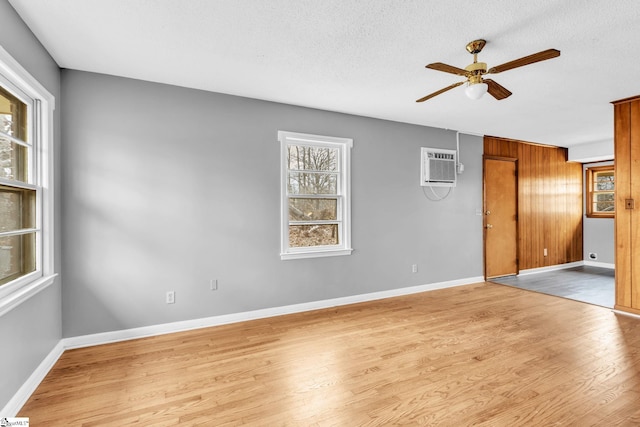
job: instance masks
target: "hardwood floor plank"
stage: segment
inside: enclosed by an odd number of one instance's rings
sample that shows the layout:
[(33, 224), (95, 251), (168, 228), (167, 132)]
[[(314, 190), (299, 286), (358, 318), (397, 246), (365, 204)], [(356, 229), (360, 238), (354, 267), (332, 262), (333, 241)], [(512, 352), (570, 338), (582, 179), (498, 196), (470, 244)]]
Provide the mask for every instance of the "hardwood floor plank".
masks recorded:
[(328, 309), (66, 351), (21, 410), (19, 416), (27, 416), (34, 425), (106, 426), (110, 425), (297, 426), (468, 425), (507, 426), (534, 425), (629, 425), (640, 419), (640, 320), (617, 315), (604, 308), (490, 283), (470, 285)]

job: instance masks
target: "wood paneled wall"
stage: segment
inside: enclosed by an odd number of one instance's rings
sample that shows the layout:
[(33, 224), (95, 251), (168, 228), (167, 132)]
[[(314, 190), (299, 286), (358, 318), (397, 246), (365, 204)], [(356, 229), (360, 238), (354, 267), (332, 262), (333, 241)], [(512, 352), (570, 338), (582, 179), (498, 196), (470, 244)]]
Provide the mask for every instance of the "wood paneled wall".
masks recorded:
[[(640, 96), (614, 102), (614, 127), (616, 198), (615, 233), (616, 309), (633, 313), (640, 314), (640, 211), (640, 140)], [(627, 201), (631, 201), (631, 205), (627, 207)]]
[[(493, 137), (484, 137), (484, 155), (517, 158), (518, 176), (518, 247), (519, 269), (523, 270), (579, 261), (583, 260), (583, 183), (582, 164), (567, 162), (567, 148), (538, 145), (509, 139)], [(546, 247), (548, 256), (543, 256)]]

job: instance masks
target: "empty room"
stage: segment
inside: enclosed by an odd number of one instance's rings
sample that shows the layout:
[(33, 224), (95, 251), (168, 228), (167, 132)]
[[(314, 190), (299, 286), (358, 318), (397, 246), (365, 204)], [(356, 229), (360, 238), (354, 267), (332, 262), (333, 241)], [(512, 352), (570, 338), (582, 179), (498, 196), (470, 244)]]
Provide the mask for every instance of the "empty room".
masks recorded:
[(640, 198), (640, 90), (637, 82), (640, 6), (636, 1), (465, 1), (247, 0), (0, 0), (0, 344), (0, 425), (165, 426), (437, 426), (623, 426), (640, 424), (640, 282), (635, 198)]

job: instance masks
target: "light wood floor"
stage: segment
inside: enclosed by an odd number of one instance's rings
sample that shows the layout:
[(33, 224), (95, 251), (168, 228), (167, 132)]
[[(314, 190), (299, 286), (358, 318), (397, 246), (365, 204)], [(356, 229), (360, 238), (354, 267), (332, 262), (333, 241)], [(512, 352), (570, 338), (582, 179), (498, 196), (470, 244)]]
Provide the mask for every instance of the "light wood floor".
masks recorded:
[(184, 425), (221, 426), (387, 426), (391, 425), (502, 426), (627, 426), (640, 424), (640, 319), (613, 314), (605, 308), (495, 284), (482, 283), (384, 300), (69, 351), (65, 352), (19, 414), (30, 417), (32, 426), (119, 426), (132, 424), (162, 426)]

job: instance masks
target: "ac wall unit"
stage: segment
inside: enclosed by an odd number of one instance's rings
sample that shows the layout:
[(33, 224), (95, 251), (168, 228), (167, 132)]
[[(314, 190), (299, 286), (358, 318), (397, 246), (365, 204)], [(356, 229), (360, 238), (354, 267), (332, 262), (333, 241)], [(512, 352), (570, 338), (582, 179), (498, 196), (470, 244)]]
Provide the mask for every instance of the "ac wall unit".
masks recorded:
[(457, 174), (456, 169), (457, 159), (455, 150), (442, 149), (421, 147), (421, 186), (448, 187), (455, 187)]

